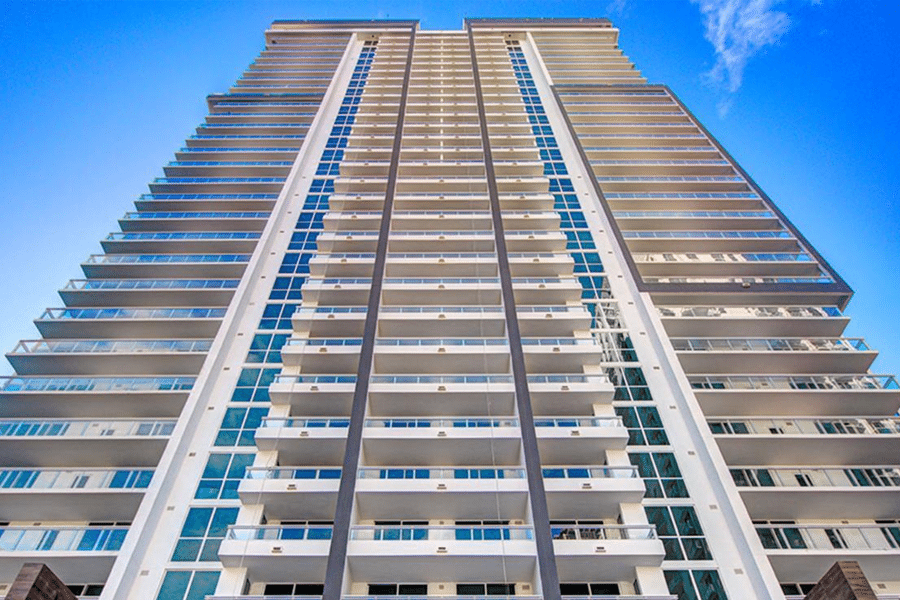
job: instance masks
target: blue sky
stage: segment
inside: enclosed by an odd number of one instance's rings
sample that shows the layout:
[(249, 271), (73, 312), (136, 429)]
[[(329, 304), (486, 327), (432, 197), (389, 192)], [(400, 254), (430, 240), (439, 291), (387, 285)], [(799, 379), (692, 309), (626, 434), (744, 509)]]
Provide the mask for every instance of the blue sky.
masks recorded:
[(723, 0), (480, 1), (360, 0), (353, 2), (126, 1), (58, 2), (0, 2), (0, 174), (0, 218), (5, 230), (0, 239), (0, 277), (7, 282), (0, 294), (0, 349), (10, 350), (18, 339), (38, 337), (30, 322), (47, 306), (62, 306), (56, 292), (68, 279), (81, 276), (78, 263), (100, 250), (98, 240), (117, 228), (116, 222), (206, 114), (205, 94), (224, 90), (263, 47), (262, 31), (274, 19), (335, 18), (419, 18), (426, 29), (458, 29), (465, 16), (609, 16), (622, 31), (619, 43), (651, 82), (668, 83), (857, 292), (847, 311), (853, 320), (847, 335), (864, 337), (882, 353), (874, 372), (900, 373), (900, 338), (893, 329), (900, 323), (900, 240), (895, 230), (900, 220), (898, 133), (900, 3), (893, 0)]

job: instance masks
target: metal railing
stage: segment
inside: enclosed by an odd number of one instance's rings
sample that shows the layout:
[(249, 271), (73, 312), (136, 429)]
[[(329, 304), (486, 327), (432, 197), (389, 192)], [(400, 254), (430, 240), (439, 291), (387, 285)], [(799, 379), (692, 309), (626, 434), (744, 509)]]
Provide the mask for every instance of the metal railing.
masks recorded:
[(708, 421), (713, 434), (805, 435), (893, 435), (900, 434), (900, 418), (835, 418), (831, 419), (811, 417), (799, 417), (779, 419), (718, 419)]
[(818, 468), (791, 468), (747, 467), (729, 470), (737, 487), (782, 487), (799, 488), (822, 487), (900, 487), (900, 467), (886, 466), (864, 466), (849, 468), (844, 467)]
[(164, 437), (170, 435), (174, 429), (177, 420), (128, 420), (124, 419), (106, 420), (62, 419), (1, 419), (0, 424), (0, 437), (143, 437)]
[(670, 338), (675, 351), (708, 352), (853, 352), (870, 350), (863, 339), (859, 338)]
[(895, 525), (891, 526), (875, 524), (871, 525), (842, 525), (834, 526), (812, 525), (768, 525), (756, 524), (756, 530), (765, 549), (770, 550), (820, 550), (824, 551), (849, 550), (889, 551), (895, 554), (900, 547), (900, 526)]
[(515, 540), (533, 540), (533, 529), (528, 526), (496, 525), (468, 526), (437, 526), (419, 525), (377, 526), (355, 526), (350, 529), (350, 540), (371, 541), (406, 541), (429, 540), (486, 541)]
[(688, 376), (692, 389), (699, 390), (799, 390), (803, 391), (826, 390), (899, 390), (900, 386), (893, 375), (819, 375), (797, 376)]
[(12, 351), (12, 354), (77, 353), (170, 353), (174, 352), (197, 353), (209, 351), (212, 341), (208, 340), (21, 340)]
[(196, 377), (87, 377), (83, 378), (61, 377), (20, 377), (14, 376), (0, 378), (0, 392), (126, 392), (186, 391), (192, 390)]
[(82, 490), (105, 489), (142, 489), (147, 488), (154, 473), (153, 469), (2, 469), (0, 473), (0, 489), (65, 489)]
[(236, 540), (330, 540), (332, 535), (332, 526), (282, 525), (269, 525), (241, 526), (233, 525), (228, 528), (225, 539)]
[(589, 526), (583, 525), (551, 525), (551, 534), (554, 540), (588, 540), (592, 541), (599, 540), (644, 540), (657, 538), (655, 525), (593, 525)]

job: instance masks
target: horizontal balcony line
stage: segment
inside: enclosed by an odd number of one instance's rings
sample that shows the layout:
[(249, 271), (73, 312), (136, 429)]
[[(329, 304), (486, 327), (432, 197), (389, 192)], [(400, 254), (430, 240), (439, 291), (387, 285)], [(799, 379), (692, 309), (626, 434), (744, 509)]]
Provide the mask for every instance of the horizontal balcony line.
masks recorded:
[(863, 339), (859, 338), (671, 338), (672, 345), (676, 352), (862, 352), (871, 351)]
[(19, 342), (10, 354), (77, 353), (169, 353), (177, 352), (194, 353), (208, 352), (212, 344), (212, 340), (24, 340)]
[(0, 437), (118, 437), (129, 436), (148, 437), (167, 436), (171, 434), (176, 424), (176, 420), (139, 420), (117, 419), (99, 420), (76, 419), (0, 419)]
[(142, 489), (147, 488), (154, 473), (154, 469), (136, 469), (119, 468), (115, 469), (0, 469), (0, 491), (5, 490), (39, 489), (44, 490), (68, 490), (123, 489)]
[(838, 436), (867, 435), (893, 435), (900, 434), (900, 418), (844, 418), (826, 419), (814, 417), (790, 417), (782, 419), (718, 419), (709, 421), (710, 430), (715, 434), (732, 435), (749, 435), (754, 434), (771, 436), (788, 435), (834, 435)]
[(189, 319), (222, 319), (226, 312), (226, 308), (86, 308), (47, 308), (38, 320), (49, 321), (92, 320), (115, 319), (121, 320), (136, 319), (151, 319), (166, 320)]
[(695, 391), (721, 391), (733, 390), (737, 391), (752, 390), (775, 391), (781, 390), (802, 391), (837, 390), (900, 390), (900, 385), (893, 375), (883, 375), (868, 374), (864, 375), (772, 376), (733, 375), (729, 376), (706, 376), (688, 375), (691, 386)]
[(128, 527), (39, 527), (4, 527), (0, 533), (0, 549), (7, 552), (113, 552), (119, 550), (128, 531)]

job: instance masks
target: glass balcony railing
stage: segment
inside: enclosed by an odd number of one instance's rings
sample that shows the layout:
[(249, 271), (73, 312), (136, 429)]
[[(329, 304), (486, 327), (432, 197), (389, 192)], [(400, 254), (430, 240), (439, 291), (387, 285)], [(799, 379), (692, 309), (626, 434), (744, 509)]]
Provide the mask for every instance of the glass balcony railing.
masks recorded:
[(443, 277), (421, 278), (404, 277), (400, 278), (396, 277), (387, 277), (383, 279), (385, 284), (394, 284), (437, 285), (482, 284), (495, 284), (499, 285), (500, 281), (499, 277), (476, 277), (454, 278)]
[(0, 489), (46, 489), (61, 490), (65, 489), (78, 490), (119, 489), (144, 489), (148, 487), (154, 473), (152, 469), (3, 469), (0, 473)]
[(267, 211), (209, 211), (199, 212), (195, 211), (185, 212), (169, 212), (144, 211), (140, 212), (127, 212), (123, 217), (124, 220), (157, 219), (251, 219), (255, 218), (262, 219), (267, 219), (271, 213)]
[(370, 380), (371, 383), (378, 384), (419, 384), (428, 383), (446, 384), (497, 383), (508, 384), (513, 382), (512, 375), (373, 375)]
[(364, 427), (371, 428), (488, 428), (511, 427), (516, 428), (520, 425), (516, 418), (498, 418), (460, 417), (458, 418), (402, 418), (366, 419)]
[(222, 319), (226, 312), (226, 308), (108, 308), (104, 309), (86, 308), (48, 308), (41, 316), (39, 320), (47, 321), (89, 320), (112, 319), (157, 319), (164, 320), (187, 319)]
[(225, 539), (236, 540), (330, 540), (332, 536), (332, 526), (279, 525), (262, 525), (258, 526), (229, 526)]
[(900, 418), (850, 418), (828, 419), (809, 417), (773, 419), (723, 419), (707, 421), (712, 433), (736, 435), (749, 434), (768, 435), (900, 435)]
[[(271, 152), (299, 152), (299, 147), (292, 148), (286, 147), (234, 147), (215, 147), (205, 148), (195, 147), (191, 148), (183, 147), (178, 150), (178, 153), (194, 153), (217, 152), (262, 152), (266, 153)], [(247, 116), (243, 113), (237, 113), (242, 116)]]
[(539, 417), (534, 419), (534, 423), (535, 427), (558, 427), (562, 428), (585, 427), (624, 427), (621, 417), (617, 416), (610, 416), (608, 417), (565, 417), (547, 418)]
[(896, 552), (900, 547), (900, 526), (872, 525), (839, 525), (835, 526), (821, 525), (763, 525), (757, 524), (756, 530), (764, 548), (770, 550), (800, 550), (807, 554), (810, 550), (829, 551), (851, 550), (872, 551), (885, 551)]
[(495, 306), (394, 306), (384, 306), (379, 309), (379, 313), (404, 313), (408, 314), (413, 313), (417, 314), (434, 313), (467, 313), (471, 314), (488, 313), (503, 314), (503, 307)]
[(0, 437), (65, 437), (69, 438), (86, 437), (162, 437), (169, 436), (175, 428), (176, 420), (133, 420), (119, 419), (97, 420), (69, 419), (0, 419)]
[(206, 184), (210, 183), (214, 184), (223, 183), (283, 183), (286, 179), (283, 177), (160, 177), (154, 179), (152, 184)]
[(658, 306), (657, 310), (662, 317), (705, 318), (711, 318), (715, 317), (734, 318), (748, 317), (757, 318), (828, 318), (841, 317), (842, 313), (837, 307), (831, 306), (818, 307), (814, 306), (774, 306), (770, 307), (712, 306), (687, 306), (683, 307), (667, 306)]
[(551, 522), (551, 534), (554, 540), (584, 540), (588, 541), (603, 540), (645, 540), (657, 538), (655, 525), (599, 525), (595, 526), (575, 525), (555, 525)]
[(85, 353), (198, 353), (209, 351), (212, 340), (23, 340), (13, 349), (12, 354), (48, 354)]
[(288, 480), (311, 479), (334, 480), (341, 478), (342, 469), (338, 468), (328, 467), (311, 468), (307, 467), (248, 467), (245, 472), (245, 479), (259, 479), (263, 480), (270, 479)]
[(643, 210), (639, 211), (612, 211), (615, 218), (663, 218), (667, 219), (674, 218), (774, 218), (777, 216), (770, 211), (686, 211), (664, 210)]
[(254, 240), (259, 239), (261, 234), (258, 232), (114, 232), (107, 235), (106, 241), (199, 241), (222, 240)]
[(120, 549), (128, 531), (128, 527), (1, 527), (0, 532), (0, 552), (114, 552)]
[(629, 466), (546, 466), (542, 468), (542, 474), (545, 479), (631, 479), (638, 477), (637, 467)]
[(705, 253), (697, 254), (693, 253), (687, 254), (657, 253), (634, 253), (633, 256), (636, 261), (641, 262), (666, 263), (731, 263), (778, 262), (815, 262), (812, 257), (804, 253)]
[(350, 529), (350, 540), (371, 541), (445, 540), (470, 541), (533, 540), (533, 528), (526, 526), (430, 526), (425, 525), (409, 526), (374, 526), (355, 526)]
[(348, 428), (350, 424), (350, 419), (341, 417), (325, 418), (264, 417), (261, 422), (261, 428)]
[(376, 338), (375, 342), (376, 346), (388, 347), (411, 346), (419, 347), (426, 346), (509, 346), (508, 340), (504, 338)]
[(805, 391), (828, 390), (900, 390), (900, 385), (893, 375), (819, 375), (797, 376), (688, 376), (692, 389), (699, 390), (798, 390)]
[(702, 283), (747, 284), (823, 284), (835, 283), (832, 278), (825, 276), (803, 277), (717, 277), (709, 276), (683, 277), (648, 277), (644, 276), (642, 280), (646, 283), (664, 283), (669, 284)]
[(172, 254), (150, 255), (114, 254), (106, 254), (102, 255), (90, 255), (84, 264), (166, 264), (189, 263), (244, 263), (249, 261), (251, 255), (247, 254)]
[(871, 466), (869, 467), (841, 468), (743, 468), (730, 470), (733, 480), (738, 487), (779, 487), (802, 488), (831, 487), (860, 487), (867, 488), (890, 487), (900, 487), (900, 468), (891, 466)]
[(0, 379), (0, 392), (126, 392), (191, 391), (195, 382), (195, 377), (87, 377), (83, 378), (61, 377), (5, 377)]
[[(273, 200), (277, 199), (278, 194), (262, 193), (169, 193), (162, 194), (158, 193), (140, 194), (139, 199), (143, 201), (168, 200), (241, 200), (249, 199), (256, 200), (260, 200), (264, 199)], [(131, 214), (141, 214), (139, 213), (126, 213), (126, 215)]]
[(859, 338), (695, 338), (671, 338), (674, 349), (680, 352), (861, 352), (870, 350), (863, 339)]
[(292, 375), (280, 374), (275, 376), (275, 383), (286, 384), (304, 383), (317, 384), (345, 383), (352, 384), (356, 382), (357, 378), (355, 375)]
[(63, 289), (68, 290), (158, 290), (169, 289), (173, 290), (184, 289), (236, 289), (239, 283), (240, 279), (100, 279), (82, 280), (70, 280)]
[(476, 479), (525, 479), (525, 470), (520, 468), (472, 467), (365, 467), (358, 470), (358, 478), (363, 479), (415, 479), (420, 480), (443, 479), (463, 480)]
[(770, 231), (749, 230), (745, 231), (622, 231), (623, 238), (664, 239), (793, 239), (793, 235), (787, 231)]
[(290, 338), (285, 343), (285, 347), (296, 346), (331, 347), (354, 347), (362, 345), (362, 338)]
[[(292, 166), (293, 162), (289, 161), (172, 161), (166, 166), (201, 166), (220, 167), (243, 166)], [(214, 127), (219, 127), (226, 124), (215, 124)], [(273, 126), (269, 123), (264, 123), (266, 127)], [(253, 127), (259, 127), (261, 124), (252, 124)], [(229, 123), (228, 126), (234, 126)], [(221, 114), (217, 114), (219, 117)]]

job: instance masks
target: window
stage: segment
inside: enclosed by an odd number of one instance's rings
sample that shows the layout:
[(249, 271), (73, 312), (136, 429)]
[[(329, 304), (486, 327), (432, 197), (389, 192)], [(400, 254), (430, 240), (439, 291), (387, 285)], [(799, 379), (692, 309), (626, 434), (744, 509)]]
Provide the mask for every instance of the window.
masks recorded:
[(629, 455), (630, 462), (637, 467), (646, 487), (646, 498), (685, 498), (689, 496), (673, 453), (634, 453)]
[(510, 596), (515, 596), (515, 583), (466, 583), (464, 584), (457, 584), (456, 589), (457, 596), (482, 596), (487, 595)]
[(664, 545), (666, 553), (666, 560), (713, 560), (705, 540), (700, 523), (693, 508), (688, 506), (646, 506), (645, 511), (649, 521), (656, 526), (658, 535)]
[(254, 434), (256, 429), (260, 426), (262, 418), (268, 414), (268, 408), (228, 408), (225, 415), (215, 442), (215, 446), (255, 446)]
[(368, 584), (368, 594), (372, 596), (395, 595), (405, 596), (418, 595), (427, 595), (428, 591), (428, 587), (426, 583), (414, 583), (412, 584)]
[(246, 360), (249, 363), (273, 363), (277, 364), (282, 362), (280, 351), (291, 334), (284, 334), (258, 334), (254, 336)]
[(167, 571), (156, 600), (204, 600), (207, 595), (213, 594), (220, 575), (220, 571)]
[(210, 455), (195, 494), (195, 499), (238, 499), (237, 489), (240, 481), (244, 476), (247, 467), (252, 465), (255, 455), (251, 453), (243, 454), (218, 453)]
[(195, 507), (189, 510), (171, 560), (176, 562), (209, 561), (217, 561), (219, 546), (227, 531), (227, 527), (235, 523), (239, 508), (226, 508)]
[(264, 585), (264, 596), (322, 596), (325, 585), (316, 583), (269, 583)]
[(608, 595), (613, 596), (619, 595), (620, 591), (619, 584), (615, 583), (560, 583), (560, 592), (562, 596), (604, 596)]
[(231, 399), (232, 402), (267, 402), (270, 400), (268, 392), (269, 385), (273, 382), (275, 377), (281, 370), (277, 368), (259, 369), (261, 368), (244, 368), (241, 372)]
[(65, 586), (76, 596), (83, 599), (94, 598), (99, 597), (105, 585), (99, 582), (98, 584), (69, 584)]
[(681, 570), (677, 571), (663, 571), (670, 593), (677, 595), (679, 600), (728, 600), (716, 571), (710, 570), (700, 570), (694, 571)]
[(629, 445), (668, 445), (668, 439), (656, 408), (652, 406), (639, 406), (637, 407), (615, 407), (615, 413), (623, 418), (623, 422), (629, 431)]

